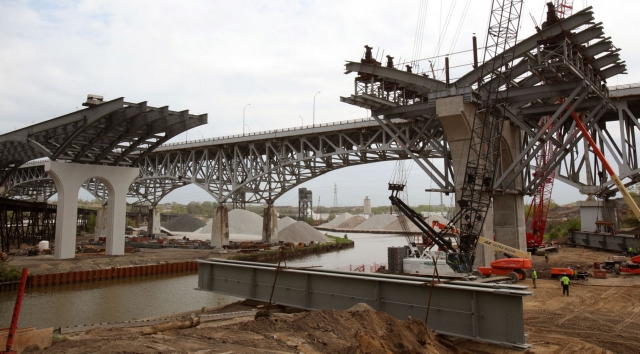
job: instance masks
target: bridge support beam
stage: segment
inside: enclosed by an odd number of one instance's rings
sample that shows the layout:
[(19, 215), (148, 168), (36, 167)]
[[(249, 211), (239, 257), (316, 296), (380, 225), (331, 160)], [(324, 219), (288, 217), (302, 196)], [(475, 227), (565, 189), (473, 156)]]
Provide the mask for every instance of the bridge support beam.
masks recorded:
[(262, 242), (267, 243), (278, 243), (278, 220), (276, 211), (272, 204), (268, 204), (267, 208), (264, 208), (263, 219)]
[(161, 210), (156, 207), (150, 207), (149, 209), (149, 213), (147, 227), (147, 232), (148, 236), (150, 236), (157, 235), (161, 233), (160, 224), (161, 226), (161, 220), (160, 211)]
[[(455, 199), (457, 201), (461, 199), (461, 193), (464, 182), (463, 178), (458, 177), (463, 176), (466, 168), (471, 141), (473, 121), (476, 108), (474, 104), (464, 102), (463, 96), (452, 96), (436, 100), (436, 113), (443, 127), (448, 144), (451, 152), (452, 166), (454, 171)], [(490, 248), (479, 245), (476, 252), (474, 268), (480, 266), (487, 266), (495, 259), (494, 252)], [(484, 222), (482, 236), (489, 239), (493, 239), (493, 213), (490, 207)], [(459, 211), (459, 207), (456, 203), (456, 211)], [(460, 224), (455, 226), (459, 228)]]
[(126, 196), (130, 185), (139, 174), (139, 169), (135, 168), (65, 163), (50, 161), (45, 164), (45, 169), (54, 181), (58, 194), (54, 259), (66, 259), (75, 257), (78, 192), (83, 182), (93, 177), (97, 178), (106, 186), (108, 193), (106, 239), (106, 255), (124, 255), (124, 237), (126, 213)]
[(221, 248), (225, 245), (229, 245), (229, 225), (228, 210), (225, 205), (220, 205), (214, 210), (212, 223), (211, 246), (214, 248)]

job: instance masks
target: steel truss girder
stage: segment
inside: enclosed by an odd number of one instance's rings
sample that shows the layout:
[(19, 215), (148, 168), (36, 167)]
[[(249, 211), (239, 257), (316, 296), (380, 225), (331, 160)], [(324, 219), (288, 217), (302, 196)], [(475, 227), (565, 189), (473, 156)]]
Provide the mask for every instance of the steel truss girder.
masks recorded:
[(431, 286), (428, 278), (370, 273), (346, 272), (318, 269), (297, 269), (287, 268), (277, 271), (274, 264), (222, 260), (199, 261), (198, 289), (261, 301), (272, 300), (279, 304), (311, 310), (345, 310), (359, 303), (366, 303), (376, 310), (385, 312), (403, 321), (409, 317), (426, 319), (427, 325), (437, 333), (487, 342), (520, 349), (531, 348), (525, 341), (523, 306), (523, 297), (532, 295), (525, 286), (474, 283), (467, 281), (452, 281)]
[[(232, 144), (221, 144), (190, 149), (161, 150), (150, 154), (140, 166), (141, 172), (139, 183), (157, 178), (176, 179), (195, 184), (206, 190), (219, 202), (227, 202), (238, 195), (244, 195), (247, 203), (264, 202), (271, 203), (287, 191), (302, 183), (336, 169), (360, 164), (403, 159), (408, 159), (412, 154), (424, 160), (444, 157), (439, 153), (444, 151), (440, 143), (442, 136), (436, 134), (433, 140), (425, 140), (424, 122), (397, 120), (395, 123), (400, 132), (392, 136), (377, 124), (371, 124), (354, 129), (347, 126), (341, 129), (312, 134), (301, 132), (299, 136), (277, 137), (240, 142)], [(434, 175), (439, 175), (435, 166), (429, 165)], [(407, 146), (410, 150), (405, 150), (402, 146)], [(445, 185), (451, 182), (440, 182)]]

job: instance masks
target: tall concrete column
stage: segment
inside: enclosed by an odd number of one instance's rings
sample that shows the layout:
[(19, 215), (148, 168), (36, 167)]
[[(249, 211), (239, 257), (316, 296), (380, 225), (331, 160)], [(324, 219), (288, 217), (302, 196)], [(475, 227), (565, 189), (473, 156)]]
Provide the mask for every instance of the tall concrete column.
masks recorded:
[(96, 223), (94, 232), (95, 234), (94, 240), (97, 241), (99, 240), (99, 237), (106, 237), (107, 214), (107, 207), (103, 206), (97, 211), (96, 219)]
[(58, 203), (56, 221), (56, 229), (54, 259), (75, 258), (75, 250), (78, 196), (79, 189), (83, 182), (93, 177), (97, 178), (104, 184), (108, 191), (106, 241), (106, 255), (124, 255), (124, 241), (126, 210), (126, 196), (130, 185), (139, 174), (139, 169), (135, 168), (65, 163), (50, 161), (45, 164), (45, 169), (54, 181), (58, 194)]
[(276, 211), (273, 205), (269, 204), (264, 210), (263, 217), (262, 242), (269, 243), (273, 244), (278, 242), (278, 220)]
[[(506, 189), (503, 194), (496, 194), (493, 196), (494, 210), (494, 225), (495, 241), (526, 251), (527, 247), (526, 240), (526, 228), (525, 215), (524, 196), (521, 191), (523, 183), (521, 175), (522, 174), (518, 173), (512, 185)], [(509, 121), (505, 121), (502, 130), (501, 148), (502, 160), (502, 166), (511, 166), (514, 156), (519, 156), (521, 151), (520, 140), (521, 131)], [(502, 254), (498, 254), (498, 258), (503, 258)]]
[(160, 211), (157, 207), (152, 207), (154, 208), (149, 208), (149, 212), (147, 228), (147, 235), (150, 236), (160, 234), (161, 230), (160, 228), (161, 224), (161, 220)]
[[(461, 200), (461, 193), (464, 182), (463, 178), (467, 163), (472, 133), (473, 121), (476, 108), (474, 104), (463, 102), (463, 96), (452, 96), (436, 100), (436, 113), (443, 127), (450, 150), (454, 175), (455, 201)], [(475, 259), (474, 268), (481, 266), (488, 266), (490, 262), (495, 259), (494, 252), (490, 248), (478, 245)], [(493, 214), (490, 206), (485, 219), (481, 236), (486, 238), (493, 239)], [(459, 206), (456, 202), (456, 211), (459, 211)], [(455, 226), (459, 228), (460, 224)]]
[(222, 246), (229, 244), (229, 227), (228, 210), (225, 205), (220, 205), (214, 210), (212, 224), (212, 231), (211, 246), (214, 248), (222, 248)]

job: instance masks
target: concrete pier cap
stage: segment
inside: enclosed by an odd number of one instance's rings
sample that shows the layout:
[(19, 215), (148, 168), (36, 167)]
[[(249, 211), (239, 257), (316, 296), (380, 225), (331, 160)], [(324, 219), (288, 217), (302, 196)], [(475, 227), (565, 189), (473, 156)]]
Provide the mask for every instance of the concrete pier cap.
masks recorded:
[(123, 255), (125, 241), (126, 197), (130, 185), (139, 174), (139, 168), (136, 168), (68, 163), (49, 161), (43, 166), (54, 181), (58, 195), (54, 258), (59, 259), (75, 258), (76, 229), (77, 219), (78, 194), (82, 184), (90, 178), (96, 178), (104, 184), (108, 191), (107, 208), (106, 243), (106, 255)]

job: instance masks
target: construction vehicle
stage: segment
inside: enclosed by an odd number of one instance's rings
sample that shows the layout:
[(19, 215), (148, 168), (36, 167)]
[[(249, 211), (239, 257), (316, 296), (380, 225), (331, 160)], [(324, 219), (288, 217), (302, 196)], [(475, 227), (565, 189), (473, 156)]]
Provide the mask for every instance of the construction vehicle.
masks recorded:
[(619, 262), (614, 264), (613, 269), (616, 274), (626, 273), (633, 274), (640, 274), (640, 255), (631, 257), (630, 262)]
[(514, 258), (507, 258), (501, 259), (491, 262), (490, 267), (478, 267), (476, 275), (479, 275), (483, 277), (488, 277), (492, 275), (506, 276), (509, 277), (513, 284), (520, 280), (525, 280), (527, 276), (527, 270), (532, 268), (531, 258), (531, 254), (509, 246), (487, 239), (483, 237), (479, 237), (479, 244), (491, 247), (497, 251), (502, 252), (509, 256), (514, 256)]
[(438, 227), (441, 231), (449, 232), (456, 235), (459, 235), (459, 231), (455, 226), (451, 225), (444, 224), (436, 220), (435, 220), (431, 223), (432, 228)]

